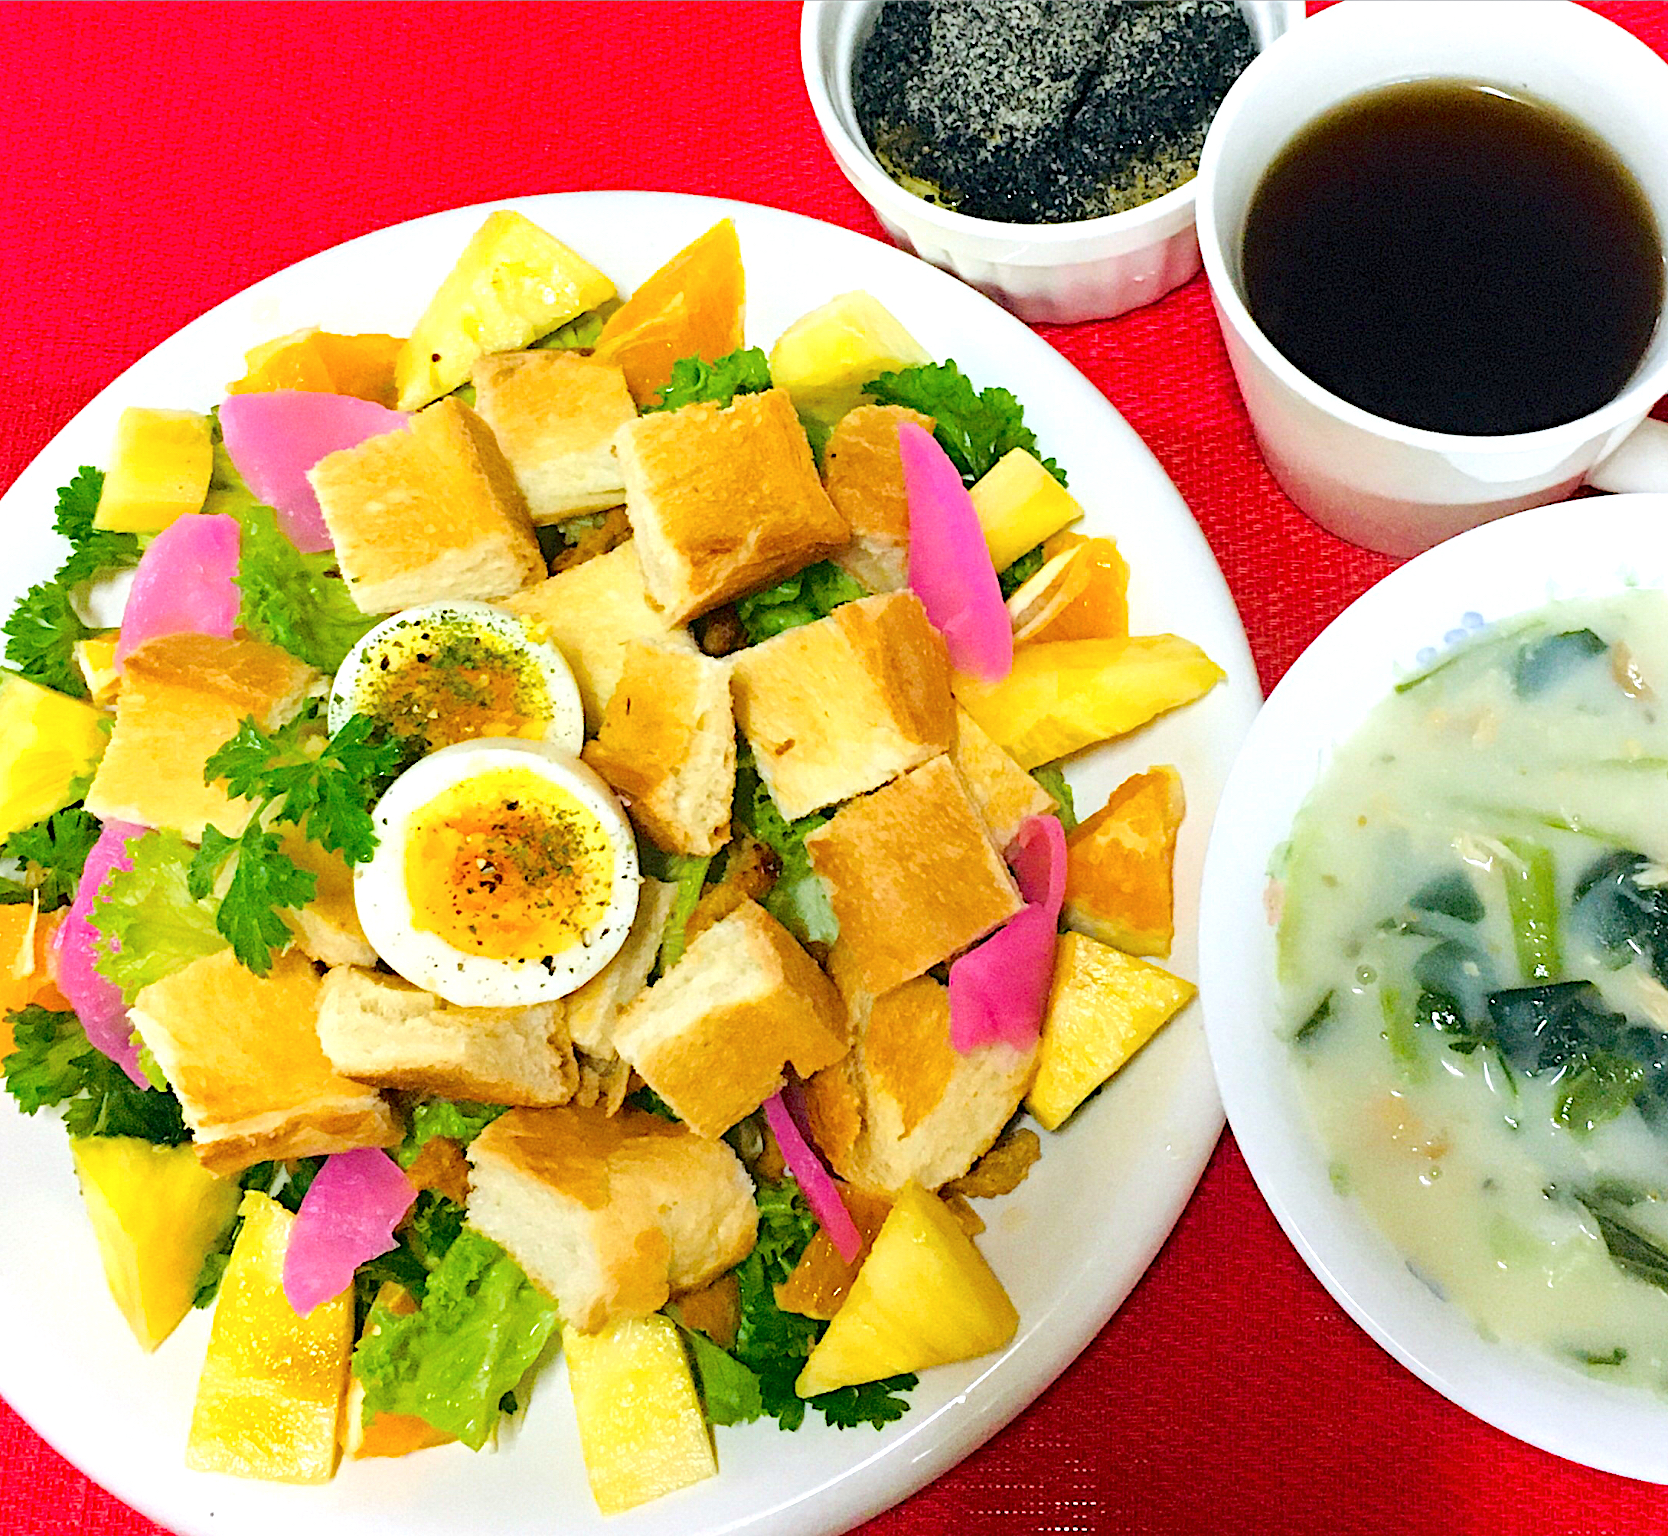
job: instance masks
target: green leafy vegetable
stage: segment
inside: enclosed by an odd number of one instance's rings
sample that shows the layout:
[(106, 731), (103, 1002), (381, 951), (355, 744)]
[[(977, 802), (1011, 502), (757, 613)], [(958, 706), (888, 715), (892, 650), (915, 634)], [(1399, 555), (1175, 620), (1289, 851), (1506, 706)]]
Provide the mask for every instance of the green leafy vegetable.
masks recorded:
[(326, 673), (334, 673), (356, 641), (378, 620), (361, 612), (350, 598), (345, 582), (334, 572), (334, 553), (302, 554), (280, 529), (273, 509), (254, 503), (227, 508), (242, 527), (237, 584), (243, 593), (239, 619), (242, 625), (261, 639), (279, 647)]
[(935, 418), (935, 436), (970, 487), (1007, 453), (1018, 447), (1036, 455), (1049, 473), (1064, 487), (1067, 477), (1053, 459), (1041, 459), (1034, 434), (1024, 424), (1023, 408), (1012, 393), (995, 385), (978, 392), (952, 359), (942, 364), (928, 364), (879, 375), (864, 386), (864, 393), (880, 403), (907, 406)]
[(247, 717), (235, 736), (210, 757), (205, 766), (205, 783), (224, 778), (230, 795), (260, 802), (267, 820), (296, 826), (307, 838), (343, 855), (348, 864), (367, 862), (378, 844), (370, 809), (402, 762), (399, 744), (383, 735), (370, 718), (355, 714), (321, 745), (318, 735), (308, 736), (305, 716), (272, 734)]
[(606, 321), (621, 305), (619, 298), (612, 298), (593, 309), (585, 312), (530, 344), (530, 349), (566, 350), (594, 348)]
[(177, 1100), (172, 1093), (137, 1088), (114, 1062), (90, 1044), (73, 1012), (53, 1012), (33, 1005), (11, 1015), (15, 1049), (0, 1062), (7, 1088), (26, 1115), (44, 1107), (61, 1107), (71, 1136), (134, 1136), (161, 1145), (176, 1145), (189, 1139)]
[(365, 862), (375, 850), (376, 838), (370, 807), (401, 756), (398, 743), (380, 736), (370, 719), (356, 714), (323, 743), (304, 716), (269, 734), (247, 717), (233, 738), (210, 756), (204, 768), (205, 782), (224, 781), (229, 794), (255, 802), (255, 809), (242, 834), (234, 838), (208, 826), (190, 869), (187, 894), (200, 902), (217, 896), (215, 925), (243, 965), (260, 976), (269, 972), (274, 954), (287, 946), (293, 936), (279, 913), (304, 906), (315, 895), (317, 879), (283, 852), (275, 827), (289, 823), (327, 849), (339, 851), (349, 863)]
[(464, 1101), (425, 1099), (414, 1105), (406, 1136), (392, 1154), (402, 1168), (410, 1168), (429, 1141), (437, 1137), (445, 1137), (466, 1146), (489, 1124), (505, 1112), (505, 1106)]
[(1038, 544), (1020, 556), (1011, 564), (998, 574), (999, 588), (1004, 601), (1010, 599), (1019, 588), (1043, 567), (1045, 558), (1042, 545)]
[(269, 973), (274, 955), (287, 947), (293, 936), (278, 911), (303, 907), (316, 894), (317, 876), (299, 866), (281, 850), (278, 835), (263, 826), (257, 815), (238, 838), (231, 838), (212, 825), (205, 828), (202, 842), (188, 870), (187, 893), (199, 902), (211, 896), (230, 857), (232, 874), (219, 894), (215, 928), (230, 944), (239, 962), (258, 976)]
[(773, 636), (824, 617), (841, 605), (868, 595), (864, 587), (840, 567), (826, 560), (806, 568), (770, 589), (738, 600), (736, 612), (752, 643), (756, 644)]
[(752, 1422), (762, 1416), (764, 1408), (761, 1384), (758, 1374), (698, 1331), (680, 1327), (689, 1351), (696, 1381), (709, 1422), (714, 1425), (734, 1425)]
[(410, 1213), (399, 1226), (397, 1247), (364, 1263), (357, 1267), (354, 1277), (357, 1321), (362, 1326), (383, 1284), (392, 1280), (419, 1302), (425, 1295), (429, 1278), (463, 1230), (465, 1209), (434, 1190), (420, 1191)]
[(121, 988), (129, 1004), (141, 988), (227, 946), (227, 940), (217, 927), (218, 904), (192, 897), (189, 876), (196, 851), (177, 832), (156, 830), (128, 842), (131, 870), (113, 870), (100, 889), (91, 919), (101, 938), (94, 969)]
[(471, 1228), (464, 1227), (429, 1277), (418, 1312), (399, 1318), (383, 1307), (372, 1307), (366, 1333), (354, 1351), (352, 1370), (365, 1386), (365, 1413), (412, 1414), (477, 1450), (484, 1444), (499, 1413), (502, 1396), (514, 1389), (540, 1354), (558, 1322), (557, 1314), (503, 1249)]
[(666, 855), (656, 865), (661, 872), (650, 871), (653, 877), (673, 881), (677, 887), (673, 905), (667, 919), (655, 968), (662, 974), (671, 969), (681, 958), (685, 948), (688, 922), (699, 900), (707, 874), (712, 863), (712, 856)]
[(1317, 1036), (1331, 1020), (1333, 1014), (1334, 992), (1330, 989), (1320, 1000), (1291, 1036), (1292, 1044), (1307, 1044)]
[(1526, 981), (1556, 981), (1562, 969), (1559, 932), (1559, 905), (1552, 854), (1546, 845), (1520, 838), (1507, 838), (1502, 841), (1512, 858), (1502, 861), (1508, 907), (1519, 965)]
[(1575, 1197), (1595, 1218), (1610, 1257), (1622, 1269), (1636, 1278), (1668, 1291), (1668, 1252), (1637, 1227), (1619, 1214), (1614, 1203), (1596, 1192), (1578, 1193)]
[[(240, 1190), (254, 1190), (273, 1199), (293, 1214), (298, 1211), (303, 1198), (324, 1162), (323, 1156), (281, 1161), (264, 1161), (250, 1166), (237, 1178)], [(219, 1242), (205, 1257), (196, 1281), (192, 1302), (194, 1308), (206, 1308), (216, 1297), (230, 1256), (243, 1223), (240, 1213), (223, 1233)]]
[(681, 1117), (651, 1088), (645, 1085), (628, 1095), (627, 1102), (635, 1108), (676, 1123)]
[(735, 821), (776, 854), (781, 871), (761, 904), (802, 942), (832, 943), (839, 934), (826, 885), (811, 866), (804, 840), (807, 834), (828, 822), (827, 816), (816, 812), (790, 823), (783, 817), (760, 778), (751, 753), (744, 749), (738, 753), (736, 789), (733, 813)]
[(17, 832), (0, 844), (0, 856), (18, 860), (25, 868), (19, 898), (26, 900), (38, 893), (41, 911), (52, 911), (71, 903), (87, 857), (100, 833), (100, 822), (80, 806), (71, 806)]
[(1645, 1084), (1645, 1070), (1639, 1063), (1617, 1052), (1599, 1051), (1587, 1057), (1578, 1071), (1561, 1084), (1554, 1112), (1556, 1121), (1578, 1135), (1588, 1134), (1600, 1124), (1616, 1118), (1635, 1102)]
[(674, 363), (670, 379), (656, 400), (643, 408), (643, 414), (681, 408), (695, 403), (711, 402), (727, 408), (738, 394), (761, 392), (771, 388), (768, 359), (758, 347), (738, 350), (710, 363), (696, 356), (679, 359)]
[[(865, 1423), (879, 1427), (900, 1417), (908, 1408), (900, 1395), (917, 1385), (914, 1375), (904, 1375), (803, 1399), (794, 1390), (794, 1384), (813, 1346), (828, 1324), (780, 1309), (775, 1301), (775, 1287), (789, 1277), (817, 1227), (794, 1179), (777, 1182), (760, 1181), (755, 1194), (761, 1220), (756, 1248), (736, 1271), (740, 1300), (740, 1320), (734, 1349), (727, 1353), (756, 1377), (761, 1413), (775, 1417), (783, 1430), (796, 1430), (803, 1424), (807, 1404), (820, 1412), (828, 1423), (843, 1428)], [(748, 1388), (732, 1372), (718, 1375), (719, 1412), (734, 1413), (749, 1403)], [(709, 1372), (719, 1373), (709, 1355), (701, 1377), (704, 1394)], [(741, 1422), (728, 1417), (713, 1422)]]
[(1078, 824), (1073, 793), (1065, 778), (1063, 769), (1059, 761), (1041, 765), (1031, 771), (1031, 776), (1055, 801), (1055, 814), (1068, 834), (1076, 828)]
[(131, 567), (139, 561), (140, 547), (136, 535), (95, 530), (92, 525), (104, 477), (101, 471), (84, 465), (69, 484), (59, 489), (53, 529), (72, 543), (70, 554), (51, 580), (31, 586), (5, 621), (5, 658), (27, 678), (79, 698), (88, 697), (86, 685), (74, 657), (75, 643), (93, 633), (74, 611), (73, 596), (76, 587), (107, 571)]

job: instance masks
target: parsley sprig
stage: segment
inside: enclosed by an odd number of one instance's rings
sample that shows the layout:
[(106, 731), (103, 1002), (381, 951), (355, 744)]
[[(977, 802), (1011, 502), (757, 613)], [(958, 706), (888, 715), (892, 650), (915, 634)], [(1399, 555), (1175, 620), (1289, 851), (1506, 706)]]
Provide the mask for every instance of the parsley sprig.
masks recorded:
[(50, 580), (31, 586), (4, 623), (6, 659), (27, 678), (81, 699), (89, 694), (73, 653), (76, 642), (94, 633), (77, 615), (73, 599), (76, 588), (103, 573), (137, 565), (141, 552), (136, 535), (94, 529), (93, 523), (104, 478), (100, 470), (84, 465), (66, 486), (59, 488), (53, 530), (71, 542), (71, 553)]
[(290, 826), (352, 864), (368, 861), (377, 844), (370, 808), (401, 759), (398, 744), (379, 735), (370, 719), (356, 714), (326, 741), (304, 716), (272, 733), (246, 717), (234, 737), (207, 759), (204, 782), (224, 781), (229, 794), (254, 802), (255, 808), (243, 832), (235, 838), (210, 825), (188, 872), (188, 893), (199, 902), (218, 892), (217, 930), (230, 944), (238, 960), (257, 975), (265, 975), (292, 935), (280, 912), (305, 906), (315, 895), (317, 878), (283, 851), (279, 827)]

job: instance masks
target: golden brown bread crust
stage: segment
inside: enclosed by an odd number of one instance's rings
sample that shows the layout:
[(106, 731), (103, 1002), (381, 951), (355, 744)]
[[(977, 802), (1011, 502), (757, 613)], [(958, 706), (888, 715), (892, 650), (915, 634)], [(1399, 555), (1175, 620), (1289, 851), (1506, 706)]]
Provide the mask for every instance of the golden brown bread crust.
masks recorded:
[(736, 764), (734, 728), (728, 666), (698, 652), (663, 641), (638, 639), (627, 644), (619, 682), (605, 709), (598, 737), (584, 746), (583, 757), (625, 801), (633, 823), (665, 851), (695, 855), (714, 855), (729, 839)]
[(961, 1175), (993, 1144), (1017, 1109), (1033, 1075), (1036, 1047), (1021, 1051), (1002, 1041), (963, 1054), (951, 1045), (949, 992), (939, 982), (923, 975), (876, 999), (858, 1024), (853, 1049), (845, 1059), (814, 1077), (806, 1087), (806, 1104), (813, 1135), (835, 1172), (850, 1185), (890, 1195), (912, 1180), (930, 1189)]
[(623, 670), (626, 643), (635, 638), (664, 636), (675, 629), (674, 622), (648, 602), (635, 540), (629, 540), (602, 555), (540, 581), (507, 598), (501, 605), (531, 623), (538, 634), (557, 647), (573, 672), (581, 694), (588, 732), (596, 732)]
[(535, 525), (620, 505), (625, 487), (612, 446), (613, 436), (637, 413), (620, 367), (569, 351), (536, 350), (487, 356), (476, 363), (471, 377), (477, 392), (476, 409), (492, 431), (525, 496)]
[(650, 597), (673, 624), (682, 623), (737, 597), (772, 585), (846, 544), (851, 530), (821, 485), (805, 434), (785, 390), (738, 396), (728, 408), (707, 402), (641, 417), (623, 427), (615, 441), (626, 485), (626, 501)]
[(235, 735), (243, 719), (250, 716), (267, 729), (286, 722), (294, 716), (320, 674), (283, 650), (251, 638), (227, 638), (183, 633), (157, 637), (136, 648), (126, 659), (113, 734), (86, 798), (87, 808), (101, 818), (176, 829), (195, 842), (209, 823), (232, 835), (242, 831), (251, 809), (247, 801), (231, 801), (220, 784), (205, 784), (202, 771), (208, 758)]
[(947, 647), (914, 594), (900, 591), (846, 603), (821, 620), (795, 628), (736, 654), (731, 665), (736, 718), (753, 749), (758, 770), (782, 814), (791, 820), (869, 790), (949, 749), (956, 736)]
[(813, 866), (826, 882), (840, 931), (829, 966), (849, 1002), (863, 995), (879, 997), (977, 941), (1019, 910), (1024, 902), (960, 776), (947, 756), (938, 756), (874, 792), (842, 807), (827, 824), (809, 833), (804, 843)]
[(525, 498), (490, 430), (473, 410), (447, 397), (413, 416), (408, 428), (386, 433), (327, 456), (308, 472), (353, 600), (364, 613), (386, 613), (425, 602), (449, 598), (490, 600), (503, 597), (540, 578), (545, 570)]
[(576, 1047), (605, 1062), (612, 1054), (613, 1027), (620, 1010), (643, 989), (658, 953), (667, 920), (677, 897), (676, 884), (645, 877), (640, 883), (637, 909), (625, 942), (608, 964), (567, 998), (567, 1032)]
[(852, 527), (852, 544), (832, 558), (872, 591), (892, 591), (906, 585), (909, 529), (908, 502), (898, 445), (898, 426), (906, 420), (930, 432), (936, 427), (934, 419), (903, 406), (862, 405), (845, 414), (835, 426), (824, 450), (824, 483), (831, 500)]
[(400, 979), (344, 965), (329, 972), (322, 985), (317, 1024), (320, 1043), (337, 1071), (360, 1082), (444, 1098), (513, 1105), (554, 1105), (568, 1102), (578, 1086), (578, 1072), (559, 1001), (500, 1008), (459, 1007)]
[(398, 1141), (402, 1130), (390, 1107), (376, 1092), (337, 1073), (323, 1052), (316, 1030), (321, 981), (309, 960), (293, 952), (280, 956), (266, 977), (257, 977), (240, 964), (229, 949), (212, 954), (141, 990), (133, 1006), (132, 1021), (178, 1095), (200, 1162), (215, 1173), (234, 1173), (257, 1161), (316, 1155), (363, 1146), (386, 1146)]
[(804, 1077), (839, 1059), (848, 1048), (845, 1011), (834, 986), (781, 924), (750, 900), (695, 938), (674, 968), (632, 1002), (615, 1023), (615, 1046), (656, 1093), (701, 1136), (718, 1137), (783, 1086), (786, 1063)]
[(645, 1315), (664, 1305), (672, 1293), (705, 1285), (746, 1257), (756, 1237), (757, 1217), (750, 1180), (728, 1144), (700, 1139), (684, 1126), (628, 1107), (612, 1117), (600, 1107), (565, 1106), (557, 1109), (515, 1109), (495, 1120), (471, 1145), (470, 1222), (507, 1249), (535, 1283), (557, 1300), (566, 1323), (588, 1333), (615, 1317)]
[(1025, 818), (1050, 812), (1055, 808), (1052, 796), (1016, 762), (1010, 754), (992, 739), (960, 705), (955, 706), (956, 738), (950, 750), (951, 760), (962, 775), (997, 847), (1005, 850), (1013, 840)]

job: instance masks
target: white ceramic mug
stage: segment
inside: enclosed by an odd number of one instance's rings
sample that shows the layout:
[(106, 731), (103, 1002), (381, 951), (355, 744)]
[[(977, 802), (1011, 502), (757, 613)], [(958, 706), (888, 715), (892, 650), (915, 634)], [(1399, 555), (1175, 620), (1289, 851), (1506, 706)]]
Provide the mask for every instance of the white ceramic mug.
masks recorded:
[(1202, 255), (1227, 350), (1264, 458), (1286, 493), (1315, 521), (1348, 540), (1386, 553), (1409, 555), (1493, 517), (1563, 498), (1583, 482), (1609, 490), (1668, 490), (1668, 427), (1645, 418), (1668, 389), (1668, 326), (1660, 317), (1650, 345), (1629, 383), (1606, 405), (1572, 422), (1532, 432), (1492, 437), (1441, 433), (1399, 425), (1352, 405), (1301, 374), (1253, 323), (1244, 298), (1240, 256), (1247, 207), (1265, 169), (1298, 130), (1339, 102), (1382, 85), (1418, 78), (1463, 78), (1539, 98), (1575, 116), (1611, 145), (1645, 189), (1668, 250), (1668, 63), (1624, 30), (1568, 0), (1346, 0), (1292, 30), (1257, 57), (1231, 88), (1208, 131), (1198, 178), (1197, 222)]

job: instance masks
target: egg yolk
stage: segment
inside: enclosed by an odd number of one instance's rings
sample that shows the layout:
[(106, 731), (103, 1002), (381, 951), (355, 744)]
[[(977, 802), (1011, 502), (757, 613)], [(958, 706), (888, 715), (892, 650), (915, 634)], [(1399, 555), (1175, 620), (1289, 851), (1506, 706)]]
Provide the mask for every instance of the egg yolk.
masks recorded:
[(428, 751), (482, 737), (542, 738), (552, 716), (545, 680), (536, 662), (505, 636), (461, 622), (425, 621), (394, 630), (381, 639), (354, 684), (353, 709), (385, 723), (397, 735), (421, 740)]
[(582, 941), (608, 911), (615, 868), (614, 844), (604, 826), (573, 794), (539, 775), (523, 769), (501, 769), (451, 785), (412, 817), (408, 835), (403, 874), (415, 928), (435, 934), (457, 951), (496, 959), (534, 961), (558, 954)]

